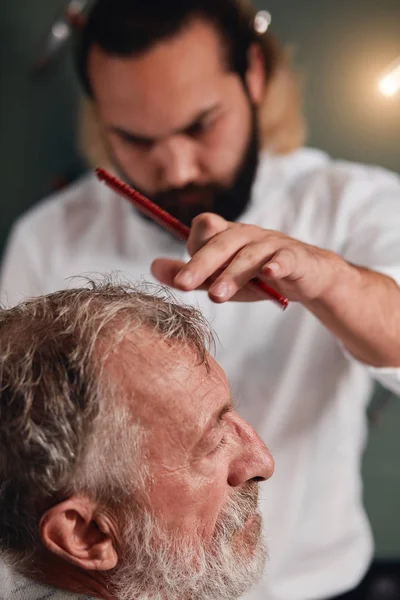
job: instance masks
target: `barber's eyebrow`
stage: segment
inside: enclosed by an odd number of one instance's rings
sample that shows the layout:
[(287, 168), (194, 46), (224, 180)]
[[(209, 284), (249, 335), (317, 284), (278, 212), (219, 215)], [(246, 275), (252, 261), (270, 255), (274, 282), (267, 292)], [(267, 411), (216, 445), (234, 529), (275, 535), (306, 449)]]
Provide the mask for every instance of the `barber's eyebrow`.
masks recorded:
[[(146, 136), (132, 132), (118, 126), (112, 125), (108, 127), (110, 131), (116, 134), (126, 141), (133, 144), (141, 144), (150, 145), (168, 136), (163, 136), (159, 138), (155, 137)], [(218, 102), (197, 114), (189, 123), (172, 131), (169, 135), (185, 133), (189, 133), (194, 130), (200, 125), (202, 121), (219, 111), (221, 107), (221, 103)]]

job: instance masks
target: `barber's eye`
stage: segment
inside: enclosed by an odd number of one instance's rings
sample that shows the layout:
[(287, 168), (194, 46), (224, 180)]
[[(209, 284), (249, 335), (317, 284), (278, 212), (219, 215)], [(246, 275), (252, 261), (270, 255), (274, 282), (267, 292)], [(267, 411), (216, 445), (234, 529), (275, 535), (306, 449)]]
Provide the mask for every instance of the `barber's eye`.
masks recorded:
[(192, 137), (200, 137), (200, 136), (205, 134), (212, 128), (213, 122), (211, 119), (210, 120), (204, 121), (199, 122), (193, 125), (187, 130), (187, 134)]
[(120, 134), (120, 139), (126, 144), (132, 148), (143, 151), (144, 150), (149, 150), (153, 147), (154, 143), (152, 140), (147, 140), (138, 138), (134, 138), (128, 135)]
[(136, 141), (134, 144), (138, 149), (143, 150), (149, 150), (153, 148), (154, 144), (154, 142), (150, 141)]
[(147, 151), (152, 149), (154, 145), (154, 142), (150, 141), (142, 140), (136, 140), (133, 142), (131, 142), (131, 145), (137, 149), (141, 151)]

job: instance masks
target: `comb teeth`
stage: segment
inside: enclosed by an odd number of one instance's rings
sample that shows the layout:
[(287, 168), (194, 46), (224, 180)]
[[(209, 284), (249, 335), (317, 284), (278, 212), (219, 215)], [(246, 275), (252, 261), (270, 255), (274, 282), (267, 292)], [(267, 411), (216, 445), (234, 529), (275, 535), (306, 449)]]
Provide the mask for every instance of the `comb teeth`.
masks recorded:
[[(99, 180), (106, 183), (113, 191), (117, 192), (127, 198), (140, 212), (177, 237), (185, 241), (188, 239), (190, 232), (189, 228), (167, 212), (139, 192), (135, 190), (119, 179), (102, 168), (97, 168), (96, 173)], [(287, 298), (258, 278), (256, 278), (250, 281), (255, 286), (273, 299), (285, 310), (289, 303)]]

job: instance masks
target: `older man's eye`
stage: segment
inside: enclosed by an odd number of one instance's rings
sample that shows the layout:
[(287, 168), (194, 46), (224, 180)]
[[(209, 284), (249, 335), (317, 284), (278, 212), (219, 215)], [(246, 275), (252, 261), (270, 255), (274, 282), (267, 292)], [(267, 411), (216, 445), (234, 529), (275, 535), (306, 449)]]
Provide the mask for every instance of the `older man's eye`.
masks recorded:
[(224, 436), (218, 444), (212, 450), (209, 454), (209, 455), (213, 455), (214, 454), (220, 449), (227, 443), (227, 438)]

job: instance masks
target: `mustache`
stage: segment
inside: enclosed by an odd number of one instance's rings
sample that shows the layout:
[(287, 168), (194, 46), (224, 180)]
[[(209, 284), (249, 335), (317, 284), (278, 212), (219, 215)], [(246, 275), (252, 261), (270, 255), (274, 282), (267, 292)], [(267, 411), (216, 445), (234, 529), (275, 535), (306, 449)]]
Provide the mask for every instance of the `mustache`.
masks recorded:
[(255, 482), (247, 482), (243, 487), (233, 490), (225, 506), (222, 510), (218, 521), (216, 525), (216, 535), (222, 534), (225, 537), (230, 537), (243, 527), (249, 518), (258, 514), (259, 483)]
[(193, 183), (180, 188), (172, 188), (154, 195), (152, 199), (156, 204), (190, 227), (193, 219), (200, 214), (204, 212), (216, 212), (216, 200), (224, 193), (221, 187), (217, 185), (200, 185)]
[(214, 192), (220, 190), (220, 186), (215, 185), (211, 184), (200, 185), (195, 183), (192, 183), (185, 186), (177, 188), (170, 188), (163, 191), (156, 195), (156, 196), (161, 198), (165, 197), (188, 194), (188, 193), (205, 192)]
[(184, 205), (182, 206), (181, 202), (185, 197), (192, 196), (194, 200), (194, 203), (199, 202), (201, 203), (208, 202), (211, 208), (214, 198), (225, 190), (219, 186), (210, 184), (208, 185), (199, 185), (192, 183), (180, 188), (171, 188), (162, 192), (160, 192), (153, 197), (153, 201), (157, 204), (161, 206), (179, 207), (181, 210), (184, 209)]

